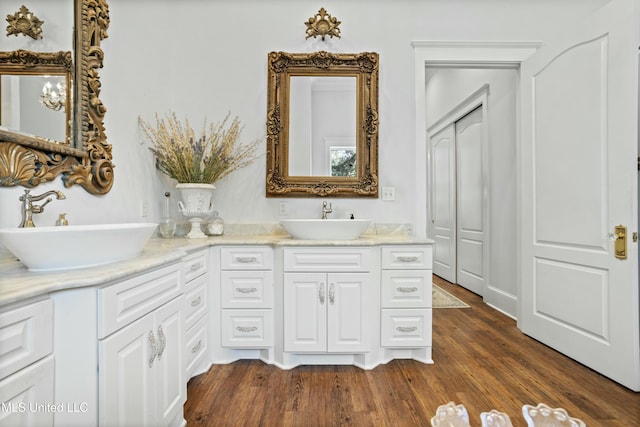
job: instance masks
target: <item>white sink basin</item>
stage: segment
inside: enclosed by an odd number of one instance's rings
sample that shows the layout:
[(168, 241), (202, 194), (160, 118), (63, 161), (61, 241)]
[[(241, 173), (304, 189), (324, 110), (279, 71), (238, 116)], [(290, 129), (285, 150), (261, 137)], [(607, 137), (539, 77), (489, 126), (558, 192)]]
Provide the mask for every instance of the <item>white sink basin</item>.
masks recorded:
[(125, 224), (76, 225), (66, 226), (0, 229), (0, 242), (32, 271), (49, 271), (81, 268), (106, 264), (129, 259), (138, 255), (158, 225), (151, 223), (130, 223)]
[(281, 220), (280, 223), (291, 236), (296, 239), (315, 240), (351, 240), (356, 239), (371, 225), (371, 220), (365, 219), (291, 219), (289, 220)]

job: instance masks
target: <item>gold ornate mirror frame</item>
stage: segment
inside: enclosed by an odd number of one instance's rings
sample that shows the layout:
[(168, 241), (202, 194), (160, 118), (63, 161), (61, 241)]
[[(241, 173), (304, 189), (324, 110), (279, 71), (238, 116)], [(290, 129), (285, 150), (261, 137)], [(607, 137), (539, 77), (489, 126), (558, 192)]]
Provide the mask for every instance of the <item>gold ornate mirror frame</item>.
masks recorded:
[[(34, 137), (0, 130), (0, 186), (17, 186), (34, 187), (42, 183), (53, 180), (60, 174), (66, 188), (75, 184), (80, 185), (92, 194), (105, 194), (111, 189), (113, 182), (113, 169), (111, 147), (107, 142), (104, 126), (104, 117), (106, 110), (100, 99), (101, 82), (98, 70), (103, 66), (104, 55), (100, 45), (102, 40), (108, 37), (109, 15), (107, 0), (75, 0), (75, 75), (73, 87), (73, 121), (74, 127), (72, 135), (76, 147), (54, 143), (44, 138)], [(45, 54), (32, 52), (34, 60), (41, 65)]]
[[(266, 197), (378, 197), (378, 69), (379, 57), (377, 53), (367, 52), (353, 54), (333, 53), (321, 51), (313, 53), (299, 53), (271, 52), (268, 56), (267, 158), (266, 177)], [(289, 88), (291, 76), (355, 76), (357, 80), (356, 98), (356, 155), (356, 177), (320, 176), (289, 176)]]

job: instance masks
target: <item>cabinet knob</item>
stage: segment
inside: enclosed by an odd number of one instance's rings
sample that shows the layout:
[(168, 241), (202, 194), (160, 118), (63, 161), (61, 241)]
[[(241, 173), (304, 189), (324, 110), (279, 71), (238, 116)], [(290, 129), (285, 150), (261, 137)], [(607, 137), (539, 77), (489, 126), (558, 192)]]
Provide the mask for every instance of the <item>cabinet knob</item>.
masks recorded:
[(397, 291), (403, 293), (410, 293), (415, 292), (419, 289), (416, 287), (396, 287)]
[(236, 288), (237, 291), (241, 293), (247, 294), (249, 293), (253, 293), (257, 291), (257, 288), (253, 287), (249, 288)]
[(319, 288), (319, 300), (321, 305), (324, 305), (325, 301), (325, 296), (324, 283), (320, 283)]

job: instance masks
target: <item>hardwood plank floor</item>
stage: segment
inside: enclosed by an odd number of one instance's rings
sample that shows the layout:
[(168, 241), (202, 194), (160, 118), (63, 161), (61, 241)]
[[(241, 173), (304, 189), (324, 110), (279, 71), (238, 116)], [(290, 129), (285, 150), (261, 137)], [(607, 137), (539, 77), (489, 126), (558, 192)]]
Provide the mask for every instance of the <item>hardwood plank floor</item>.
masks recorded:
[(522, 404), (542, 402), (554, 407), (564, 407), (571, 415), (582, 419), (591, 427), (640, 427), (640, 393), (634, 393), (521, 333), (514, 320), (485, 305), (478, 296), (434, 276), (434, 282), (470, 305), (469, 309), (435, 309), (433, 313), (433, 365), (407, 360), (397, 360), (369, 371), (350, 366), (303, 366), (288, 371), (256, 361), (240, 361), (227, 365), (215, 365), (206, 373), (191, 380), (188, 385), (188, 399), (185, 405), (185, 417), (189, 426), (428, 426), (438, 406), (451, 401), (465, 404), (473, 426), (480, 426), (480, 413), (494, 408), (509, 414), (515, 427), (527, 426), (521, 414)]

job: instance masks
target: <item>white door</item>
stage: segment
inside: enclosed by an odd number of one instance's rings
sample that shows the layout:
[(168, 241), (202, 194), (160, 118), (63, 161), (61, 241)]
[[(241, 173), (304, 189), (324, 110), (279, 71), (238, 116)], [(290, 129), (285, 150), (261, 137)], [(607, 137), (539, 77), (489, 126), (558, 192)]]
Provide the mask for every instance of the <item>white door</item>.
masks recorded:
[(455, 122), (455, 146), (457, 191), (456, 196), (457, 226), (456, 283), (479, 295), (484, 295), (485, 276), (484, 269), (485, 237), (483, 213), (483, 194), (484, 190), (483, 171), (483, 111), (481, 106)]
[(638, 63), (639, 29), (637, 0), (619, 0), (610, 2), (584, 23), (572, 27), (566, 38), (547, 44), (521, 65), (522, 146), (520, 152), (521, 288), (519, 326), (525, 333), (634, 390), (640, 390), (638, 259), (637, 244), (629, 238), (627, 260), (614, 258), (614, 244), (608, 236), (618, 224), (627, 225), (629, 235), (637, 230), (638, 214), (636, 159), (638, 155)]
[(154, 323), (153, 314), (149, 314), (101, 341), (99, 345), (100, 358), (99, 387), (100, 402), (99, 413), (99, 426), (146, 426), (155, 424), (155, 353), (154, 349), (157, 344), (157, 336), (154, 332)]
[(370, 273), (328, 273), (327, 311), (327, 352), (364, 352), (369, 350), (367, 327), (370, 316), (365, 316), (368, 303), (366, 295), (370, 288)]
[(456, 175), (455, 132), (455, 126), (453, 123), (430, 137), (432, 180), (432, 226), (431, 235), (434, 241), (433, 273), (451, 282), (456, 283)]
[(183, 297), (178, 297), (159, 308), (155, 312), (155, 328), (158, 341), (158, 355), (155, 363), (156, 377), (156, 391), (157, 412), (159, 417), (156, 421), (157, 425), (167, 426), (177, 415), (182, 413), (183, 406), (186, 401), (186, 382), (184, 378), (184, 331), (182, 319)]
[(302, 351), (326, 351), (326, 319), (327, 313), (326, 306), (327, 294), (326, 273), (285, 273), (284, 278), (284, 349), (289, 352)]

